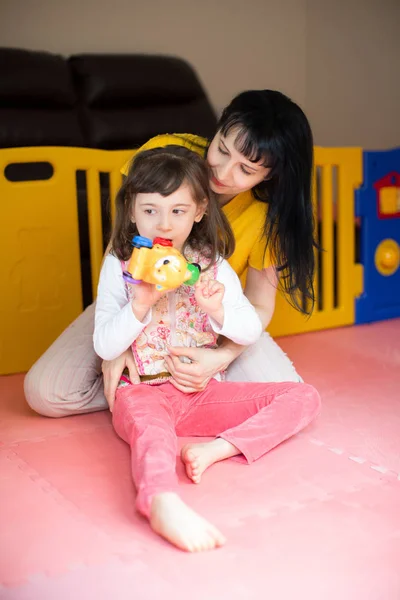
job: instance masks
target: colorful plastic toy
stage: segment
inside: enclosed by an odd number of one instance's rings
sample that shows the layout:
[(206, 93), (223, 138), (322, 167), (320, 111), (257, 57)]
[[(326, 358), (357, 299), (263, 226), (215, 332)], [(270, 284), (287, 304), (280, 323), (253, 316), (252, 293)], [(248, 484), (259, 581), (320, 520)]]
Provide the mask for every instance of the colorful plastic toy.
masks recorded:
[(162, 291), (175, 289), (184, 283), (188, 285), (192, 285), (196, 283), (200, 276), (201, 269), (199, 265), (195, 263), (188, 263), (179, 251), (173, 248), (171, 240), (160, 238), (155, 238), (153, 242), (148, 238), (140, 236), (135, 236), (132, 241), (133, 251), (127, 270), (123, 274), (124, 280), (132, 284), (137, 284), (144, 281), (155, 285), (157, 290)]

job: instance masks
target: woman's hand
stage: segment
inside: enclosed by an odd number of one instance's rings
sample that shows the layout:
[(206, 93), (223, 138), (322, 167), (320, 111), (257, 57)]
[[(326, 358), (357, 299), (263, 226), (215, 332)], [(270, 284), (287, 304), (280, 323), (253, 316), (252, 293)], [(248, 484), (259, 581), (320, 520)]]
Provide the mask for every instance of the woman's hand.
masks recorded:
[[(174, 379), (169, 382), (179, 390), (185, 393), (192, 393), (204, 390), (209, 381), (216, 373), (225, 369), (232, 359), (230, 353), (222, 348), (215, 349), (203, 348), (170, 347), (169, 350), (170, 355), (165, 357), (168, 369)], [(193, 361), (189, 364), (181, 361), (179, 357), (186, 357)]]
[(102, 366), (104, 389), (104, 393), (109, 406), (110, 412), (113, 412), (113, 407), (115, 399), (115, 394), (121, 375), (125, 368), (128, 368), (130, 381), (134, 384), (140, 383), (140, 380), (134, 360), (131, 348), (128, 348), (125, 352), (115, 359), (110, 361), (103, 361)]

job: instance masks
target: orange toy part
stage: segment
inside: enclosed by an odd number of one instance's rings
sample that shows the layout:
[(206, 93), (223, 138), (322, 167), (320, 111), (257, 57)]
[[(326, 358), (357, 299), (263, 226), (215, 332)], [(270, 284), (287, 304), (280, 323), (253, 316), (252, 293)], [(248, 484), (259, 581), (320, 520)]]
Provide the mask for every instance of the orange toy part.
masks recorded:
[(195, 263), (188, 263), (179, 251), (172, 246), (172, 242), (163, 238), (155, 238), (153, 243), (148, 238), (144, 238), (140, 236), (135, 236), (132, 241), (134, 248), (127, 269), (124, 273), (124, 279), (130, 283), (139, 283), (143, 281), (154, 284), (159, 291), (171, 290), (176, 288), (185, 283), (192, 286), (199, 279), (200, 273), (200, 267)]

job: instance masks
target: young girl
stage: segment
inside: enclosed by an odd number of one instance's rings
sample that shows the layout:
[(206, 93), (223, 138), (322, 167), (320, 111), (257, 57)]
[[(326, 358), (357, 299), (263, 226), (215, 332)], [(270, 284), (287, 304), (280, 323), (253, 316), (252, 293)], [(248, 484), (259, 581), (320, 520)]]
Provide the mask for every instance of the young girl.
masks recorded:
[[(112, 361), (131, 345), (141, 383), (134, 385), (124, 376), (117, 390), (113, 413), (113, 424), (117, 434), (130, 445), (132, 453), (132, 473), (137, 492), (137, 509), (148, 518), (153, 530), (176, 546), (187, 551), (199, 551), (221, 546), (226, 540), (218, 530), (193, 511), (180, 499), (175, 471), (177, 436), (217, 436), (211, 443), (185, 445), (181, 454), (189, 479), (199, 484), (203, 471), (214, 463), (239, 454), (248, 462), (252, 462), (307, 425), (319, 411), (319, 396), (315, 389), (303, 383), (241, 383), (222, 381), (223, 373), (216, 374), (203, 391), (190, 394), (182, 392), (169, 382), (171, 376), (165, 359), (171, 343), (182, 347), (215, 347), (219, 333), (240, 345), (252, 344), (261, 336), (262, 324), (255, 310), (244, 295), (237, 275), (224, 259), (233, 252), (233, 236), (216, 200), (210, 197), (207, 166), (201, 157), (183, 147), (167, 146), (138, 153), (117, 197), (115, 223), (110, 254), (105, 258), (100, 277), (95, 317), (94, 347), (101, 358)], [(182, 252), (188, 261), (199, 263), (203, 275), (194, 288), (186, 285), (167, 293), (158, 292), (153, 285), (142, 282), (135, 285), (125, 284), (122, 275), (131, 253), (131, 238), (137, 234), (150, 238), (163, 237), (172, 240), (173, 246)]]

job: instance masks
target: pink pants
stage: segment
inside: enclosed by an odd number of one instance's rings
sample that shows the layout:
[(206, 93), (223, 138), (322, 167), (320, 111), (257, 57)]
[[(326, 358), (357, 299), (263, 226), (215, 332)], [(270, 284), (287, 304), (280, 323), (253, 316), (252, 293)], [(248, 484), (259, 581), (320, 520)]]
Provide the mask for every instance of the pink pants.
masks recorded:
[(178, 485), (176, 470), (177, 436), (216, 436), (228, 441), (238, 448), (248, 463), (256, 460), (264, 454), (308, 425), (318, 414), (320, 407), (320, 396), (312, 386), (302, 383), (280, 383), (218, 382), (212, 379), (204, 391), (185, 395), (169, 383), (153, 386), (142, 384), (123, 387), (118, 390), (113, 412), (113, 425), (118, 435), (130, 445), (132, 457), (132, 473), (137, 492), (137, 509), (149, 518), (152, 497), (156, 494), (168, 491), (177, 491)]

